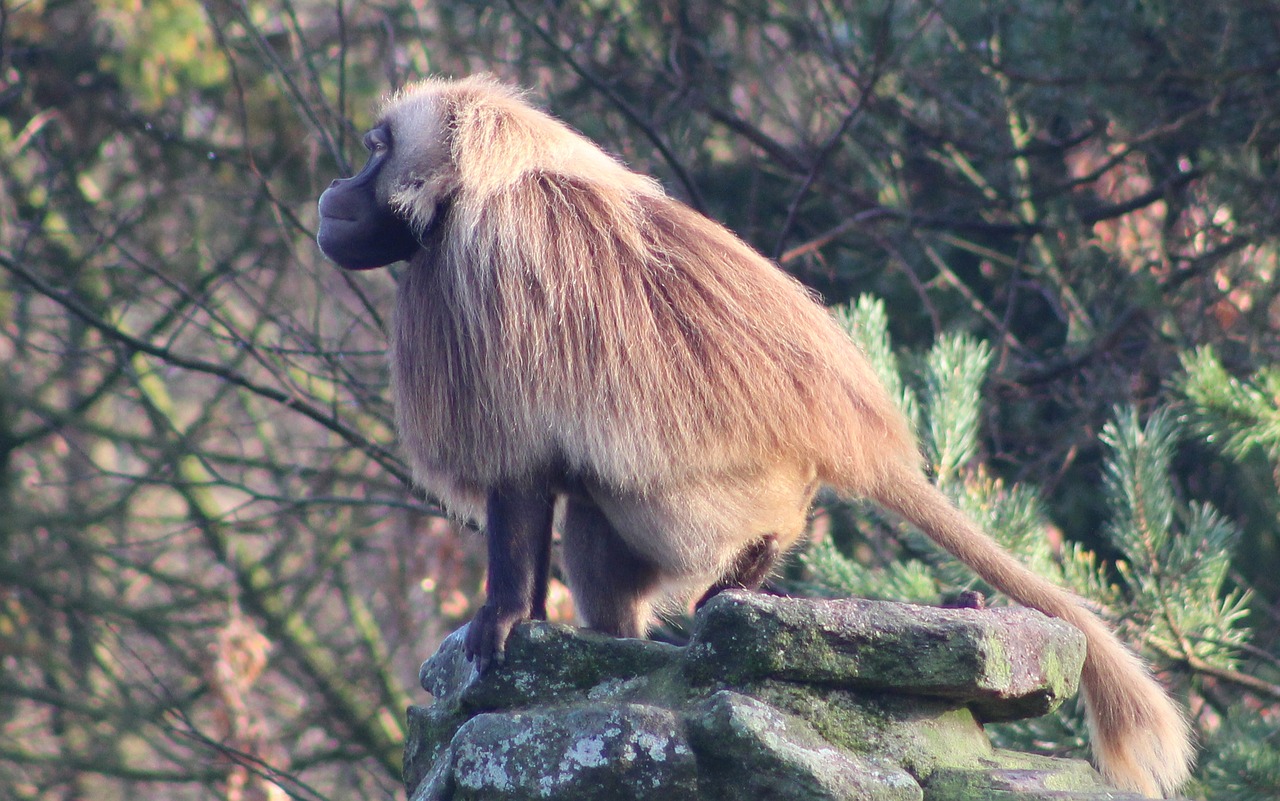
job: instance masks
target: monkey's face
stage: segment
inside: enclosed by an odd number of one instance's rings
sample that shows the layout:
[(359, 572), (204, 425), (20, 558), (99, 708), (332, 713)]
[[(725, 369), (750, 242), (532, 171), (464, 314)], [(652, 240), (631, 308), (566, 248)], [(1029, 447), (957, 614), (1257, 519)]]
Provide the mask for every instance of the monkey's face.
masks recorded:
[(364, 168), (354, 177), (334, 180), (319, 198), (320, 223), (316, 241), (324, 254), (343, 268), (354, 270), (372, 269), (413, 257), (418, 251), (429, 227), (437, 222), (452, 193), (453, 173), (444, 128), (436, 114), (424, 113), (425, 109), (393, 109), (363, 139), (370, 156)]

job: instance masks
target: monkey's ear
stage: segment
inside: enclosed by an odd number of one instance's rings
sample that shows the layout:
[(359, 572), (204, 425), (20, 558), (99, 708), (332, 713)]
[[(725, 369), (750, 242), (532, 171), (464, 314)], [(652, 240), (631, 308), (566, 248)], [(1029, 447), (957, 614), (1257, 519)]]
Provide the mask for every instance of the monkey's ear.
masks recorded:
[(380, 194), (393, 213), (408, 223), (411, 229), (421, 237), (437, 220), (438, 210), (448, 203), (461, 184), (456, 157), (457, 102), (450, 97), (446, 84), (436, 81), (425, 81), (404, 88), (391, 97), (384, 108), (380, 126), (387, 130), (392, 152), (385, 179), (380, 186)]
[(394, 211), (407, 221), (413, 231), (421, 238), (436, 223), (458, 190), (457, 174), (450, 168), (428, 176), (413, 175), (400, 187), (392, 191), (389, 201)]

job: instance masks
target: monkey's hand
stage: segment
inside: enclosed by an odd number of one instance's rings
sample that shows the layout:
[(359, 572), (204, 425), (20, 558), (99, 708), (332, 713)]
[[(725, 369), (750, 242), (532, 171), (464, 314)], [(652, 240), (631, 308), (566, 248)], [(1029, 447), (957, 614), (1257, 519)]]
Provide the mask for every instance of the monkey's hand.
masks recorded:
[(491, 667), (504, 661), (506, 641), (515, 625), (526, 619), (527, 615), (517, 611), (503, 611), (490, 602), (482, 606), (469, 624), (465, 642), (465, 654), (468, 660), (474, 663), (475, 667), (480, 674), (486, 673)]

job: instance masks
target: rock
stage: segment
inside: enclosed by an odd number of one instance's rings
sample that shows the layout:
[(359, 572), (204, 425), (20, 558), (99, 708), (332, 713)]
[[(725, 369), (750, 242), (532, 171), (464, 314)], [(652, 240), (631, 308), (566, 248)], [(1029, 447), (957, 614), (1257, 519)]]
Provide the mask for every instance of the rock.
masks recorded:
[(950, 698), (969, 704), (986, 721), (1010, 720), (1046, 714), (1076, 692), (1085, 649), (1083, 636), (1070, 625), (1022, 607), (983, 609), (929, 607), (870, 600), (808, 600), (733, 591), (718, 594), (700, 612), (687, 653), (688, 672), (694, 682), (716, 681), (736, 686), (762, 677)]
[(826, 740), (853, 753), (890, 761), (901, 766), (917, 778), (929, 776), (937, 767), (968, 765), (992, 756), (995, 749), (970, 709), (947, 699), (850, 690), (786, 682), (768, 681), (753, 686), (752, 697), (807, 723)]
[(703, 798), (730, 801), (745, 798), (766, 798), (781, 801), (841, 801), (848, 799), (872, 801), (920, 801), (923, 796), (920, 785), (904, 770), (891, 762), (859, 757), (827, 742), (806, 723), (752, 698), (728, 691), (719, 691), (689, 713), (690, 738), (698, 758)]
[(698, 799), (696, 766), (679, 718), (673, 711), (640, 705), (604, 705), (596, 707), (516, 713), (493, 712), (477, 715), (459, 728), (434, 768), (411, 796), (412, 801), (476, 800), (519, 801), (538, 799), (599, 799), (605, 801), (660, 798), (675, 801)]
[(419, 680), (436, 698), (431, 706), (410, 708), (404, 771), (411, 800), (500, 799), (712, 801), (851, 799), (870, 801), (1086, 801), (1131, 798), (1106, 788), (1093, 768), (1080, 761), (1051, 759), (993, 749), (979, 721), (1040, 715), (1074, 691), (1083, 652), (1083, 639), (1072, 628), (1024, 609), (943, 609), (870, 601), (812, 601), (727, 591), (701, 609), (688, 647), (609, 637), (560, 625), (537, 623), (518, 625), (508, 642), (506, 660), (482, 678), (463, 657), (464, 629), (452, 635), (422, 667)]
[(466, 708), (494, 708), (553, 702), (564, 695), (612, 683), (619, 684), (676, 664), (685, 650), (668, 644), (636, 639), (621, 639), (591, 631), (558, 624), (541, 623), (516, 626), (509, 638), (504, 663), (481, 678), (463, 653), (467, 626), (451, 634), (436, 653), (421, 666), (418, 676), (421, 686), (435, 697), (437, 703)]
[(936, 771), (928, 778), (926, 794), (930, 801), (987, 801), (992, 798), (1006, 801), (1146, 801), (1145, 796), (1107, 788), (1092, 767), (1082, 760), (1056, 759), (1004, 751), (995, 753), (994, 758), (963, 768), (944, 768)]

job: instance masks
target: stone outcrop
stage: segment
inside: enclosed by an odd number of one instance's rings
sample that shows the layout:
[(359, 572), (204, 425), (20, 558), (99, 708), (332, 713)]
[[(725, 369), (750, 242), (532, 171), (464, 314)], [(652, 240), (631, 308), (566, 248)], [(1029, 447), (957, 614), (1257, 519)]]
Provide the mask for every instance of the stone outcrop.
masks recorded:
[(1079, 801), (1139, 798), (1106, 787), (1088, 763), (999, 750), (991, 746), (980, 723), (1043, 715), (1074, 693), (1084, 653), (1083, 637), (1065, 624), (1024, 608), (946, 609), (864, 600), (818, 601), (726, 591), (699, 612), (689, 645), (682, 647), (640, 640), (622, 640), (566, 626), (541, 623), (521, 626), (512, 634), (504, 664), (479, 677), (462, 654), (465, 629), (452, 635), (422, 668), (420, 678), (435, 703), (410, 709), (404, 776), (411, 801), (552, 799), (618, 801), (627, 799), (755, 801), (759, 799), (903, 801)]

